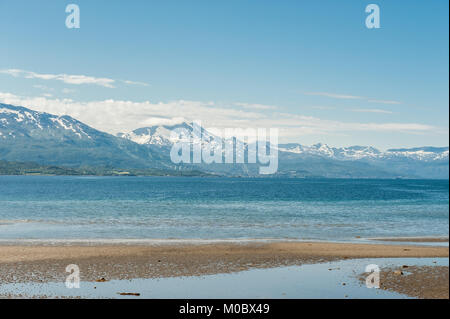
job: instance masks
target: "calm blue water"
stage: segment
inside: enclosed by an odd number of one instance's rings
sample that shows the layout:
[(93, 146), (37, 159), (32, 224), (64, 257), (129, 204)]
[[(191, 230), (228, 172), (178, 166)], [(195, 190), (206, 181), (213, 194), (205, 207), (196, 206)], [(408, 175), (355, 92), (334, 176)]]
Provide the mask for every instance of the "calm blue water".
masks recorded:
[[(181, 299), (192, 298), (255, 298), (262, 299), (271, 298), (278, 299), (295, 298), (342, 299), (346, 298), (351, 299), (389, 299), (410, 298), (405, 295), (381, 289), (368, 289), (363, 281), (358, 280), (359, 275), (364, 273), (367, 265), (376, 264), (383, 270), (398, 268), (403, 265), (434, 266), (439, 265), (448, 266), (449, 258), (379, 258), (375, 259), (356, 259), (317, 264), (263, 269), (253, 269), (235, 273), (200, 276), (144, 279), (112, 280), (104, 283), (81, 281), (79, 289), (66, 289), (65, 282), (25, 283), (0, 284), (0, 295), (19, 295), (23, 298), (55, 298), (59, 297), (80, 298), (122, 298), (126, 299), (157, 298), (177, 298)], [(141, 296), (120, 296), (117, 292), (139, 292)]]
[(0, 176), (0, 240), (37, 239), (71, 240), (76, 239), (243, 239), (285, 239), (354, 240), (357, 235), (363, 238), (382, 237), (449, 236), (449, 181), (408, 180), (333, 180), (213, 178), (137, 177), (56, 177), (34, 176)]

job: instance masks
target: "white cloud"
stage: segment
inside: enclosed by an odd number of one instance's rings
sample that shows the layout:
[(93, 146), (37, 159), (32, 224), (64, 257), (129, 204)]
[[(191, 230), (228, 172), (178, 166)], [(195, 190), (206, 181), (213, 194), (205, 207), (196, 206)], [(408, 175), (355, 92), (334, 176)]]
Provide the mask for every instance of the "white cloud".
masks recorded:
[(126, 84), (133, 85), (145, 86), (149, 86), (149, 84), (144, 82), (135, 81), (123, 80), (122, 82)]
[[(108, 88), (114, 88), (114, 85), (117, 81), (113, 79), (101, 77), (96, 77), (84, 75), (55, 74), (46, 74), (29, 71), (18, 69), (4, 69), (0, 71), (1, 74), (6, 74), (10, 75), (14, 77), (20, 77), (28, 79), (53, 80), (59, 81), (63, 82), (67, 84), (77, 85), (86, 84), (96, 85)], [(121, 82), (131, 85), (149, 85), (142, 82), (137, 82), (125, 80), (121, 80)]]
[(312, 109), (325, 110), (332, 110), (336, 109), (335, 107), (327, 106), (311, 106)]
[(354, 100), (363, 99), (370, 103), (386, 104), (390, 104), (392, 105), (397, 104), (401, 104), (402, 102), (394, 100), (392, 100), (374, 99), (360, 96), (344, 94), (340, 94), (324, 92), (306, 92), (303, 94), (308, 95), (321, 96), (338, 99), (345, 99)]
[(109, 88), (114, 88), (113, 84), (115, 80), (107, 78), (99, 78), (90, 76), (82, 75), (55, 74), (45, 74), (28, 71), (17, 69), (7, 69), (5, 70), (0, 70), (0, 73), (6, 74), (10, 75), (14, 77), (20, 77), (28, 79), (54, 80), (61, 81), (68, 84), (78, 85), (83, 84), (92, 84), (101, 86)]
[(141, 122), (146, 126), (169, 125), (168, 126), (180, 124), (187, 121), (186, 120), (186, 119), (182, 117), (169, 118), (157, 117), (153, 117), (147, 119)]
[(70, 94), (76, 92), (76, 90), (67, 88), (63, 88), (62, 91), (62, 93), (66, 94)]
[(199, 119), (209, 126), (226, 127), (234, 127), (237, 119), (244, 119), (250, 124), (255, 120), (265, 117), (265, 115), (259, 113), (223, 107), (218, 106), (211, 102), (188, 101), (182, 100), (153, 103), (149, 101), (140, 102), (116, 100), (109, 99), (100, 101), (80, 102), (69, 99), (61, 99), (55, 98), (51, 99), (43, 97), (27, 97), (19, 96), (9, 93), (0, 93), (0, 101), (8, 104), (24, 106), (38, 111), (42, 111), (59, 115), (69, 115), (81, 121), (98, 129), (109, 132), (114, 134), (120, 132), (129, 131), (141, 127), (163, 122), (165, 121), (160, 119), (170, 119), (175, 122), (181, 115), (189, 121)]
[(371, 103), (388, 104), (401, 104), (401, 102), (393, 100), (382, 100), (370, 99), (367, 101)]
[(324, 92), (306, 92), (303, 94), (308, 95), (323, 96), (332, 98), (341, 99), (364, 99), (363, 97), (351, 95), (343, 94), (339, 94)]
[(434, 134), (443, 132), (442, 128), (416, 123), (370, 123), (344, 122), (290, 113), (270, 112), (252, 109), (235, 109), (209, 102), (179, 100), (166, 102), (156, 102), (144, 101), (140, 102), (116, 100), (109, 99), (100, 101), (80, 102), (69, 99), (62, 99), (42, 97), (24, 97), (9, 93), (0, 93), (0, 102), (28, 107), (35, 110), (60, 115), (69, 115), (97, 129), (114, 134), (120, 132), (127, 132), (140, 127), (162, 124), (176, 124), (184, 121), (201, 120), (204, 127), (215, 127), (219, 128), (234, 127), (271, 128), (275, 127), (280, 129), (280, 139), (295, 139), (299, 140), (301, 136), (310, 135), (326, 135), (330, 136), (343, 135), (351, 135), (358, 131), (377, 132), (396, 132), (412, 134)]
[(381, 109), (351, 109), (348, 111), (357, 112), (374, 113), (390, 114), (394, 113), (393, 112)]
[(234, 103), (234, 105), (239, 106), (243, 108), (250, 109), (263, 110), (267, 110), (276, 109), (276, 107), (271, 105), (256, 104), (248, 103), (243, 103), (237, 102), (239, 103)]
[(50, 91), (54, 91), (54, 89), (46, 86), (44, 85), (33, 85), (33, 87), (41, 90)]

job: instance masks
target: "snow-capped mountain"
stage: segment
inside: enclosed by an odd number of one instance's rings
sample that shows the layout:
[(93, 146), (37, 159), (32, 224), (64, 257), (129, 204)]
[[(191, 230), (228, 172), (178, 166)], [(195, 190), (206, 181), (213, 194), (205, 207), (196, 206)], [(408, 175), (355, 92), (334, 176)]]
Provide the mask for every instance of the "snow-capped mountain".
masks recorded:
[(59, 116), (41, 112), (33, 111), (23, 107), (18, 107), (4, 104), (0, 104), (0, 139), (4, 140), (11, 139), (16, 140), (24, 138), (30, 138), (34, 139), (43, 138), (63, 138), (68, 139), (72, 138), (77, 140), (92, 139), (89, 133), (95, 133), (95, 130), (84, 124), (68, 116)]
[(337, 148), (331, 147), (325, 144), (320, 143), (310, 146), (306, 146), (298, 144), (283, 144), (278, 147), (280, 151), (293, 153), (300, 154), (307, 154), (339, 159), (359, 159), (367, 157), (374, 157), (378, 156), (381, 152), (373, 147), (367, 146), (354, 146), (341, 148)]
[(181, 141), (189, 141), (193, 144), (201, 144), (203, 148), (209, 148), (211, 149), (222, 148), (222, 144), (234, 144), (234, 138), (225, 139), (216, 135), (202, 127), (197, 127), (196, 130), (192, 124), (184, 122), (176, 125), (165, 125), (140, 128), (128, 133), (120, 133), (116, 136), (130, 140), (138, 144), (150, 145), (162, 147), (170, 147), (175, 143)]
[[(282, 144), (278, 145), (278, 151), (284, 152), (307, 156), (307, 155), (318, 156), (339, 160), (386, 159), (404, 158), (422, 161), (431, 161), (448, 159), (449, 155), (449, 148), (426, 147), (407, 149), (391, 149), (384, 152), (370, 146), (352, 146), (339, 148), (333, 147), (320, 143), (309, 146), (303, 145), (296, 143)], [(169, 126), (165, 125), (140, 128), (125, 134), (121, 132), (118, 136), (128, 139), (139, 144), (155, 145), (160, 146), (170, 146), (180, 138), (176, 139), (171, 138), (171, 131), (178, 129), (185, 129), (190, 132), (195, 132), (192, 125), (188, 123), (181, 123), (181, 124)], [(210, 143), (216, 144), (221, 141), (227, 143), (233, 143), (232, 139), (220, 139), (203, 128), (203, 145)], [(195, 134), (193, 141), (199, 141), (201, 137)]]
[[(69, 116), (61, 116), (35, 111), (22, 107), (0, 104), (0, 161), (34, 162), (39, 164), (78, 167), (88, 166), (126, 168), (152, 168), (178, 170), (191, 169), (230, 176), (257, 176), (259, 164), (173, 164), (170, 159), (170, 149), (174, 142), (187, 139), (194, 135), (193, 142), (201, 145), (202, 150), (210, 150), (218, 147), (225, 151), (225, 145), (235, 145), (236, 138), (222, 139), (202, 128), (201, 134), (191, 124), (185, 123), (169, 126), (156, 126), (141, 128), (128, 133), (115, 136), (97, 130)], [(381, 151), (369, 146), (356, 146), (337, 148), (322, 144), (307, 146), (295, 143), (278, 145), (279, 157), (278, 172), (273, 176), (304, 177), (363, 178), (448, 178), (449, 164), (449, 148), (424, 147), (407, 149), (393, 149)], [(173, 130), (185, 133), (174, 137), (171, 134)], [(251, 146), (244, 143), (244, 153)]]
[(33, 162), (42, 164), (74, 166), (104, 166), (138, 168), (158, 168), (166, 166), (167, 160), (160, 154), (148, 147), (144, 147), (125, 139), (119, 138), (97, 130), (69, 116), (60, 116), (31, 110), (27, 108), (4, 104), (0, 104), (0, 160), (12, 161)]
[[(409, 177), (446, 178), (448, 171), (449, 147), (441, 148), (425, 147), (409, 149), (394, 149), (382, 151), (370, 146), (354, 146), (337, 148), (320, 143), (309, 146), (295, 143), (277, 145), (279, 153), (279, 174), (286, 174), (293, 176), (360, 177)], [(171, 131), (177, 129), (185, 129), (189, 132), (195, 132), (191, 124), (187, 123), (183, 123), (173, 126), (155, 126), (138, 129), (132, 132), (118, 135), (140, 144), (150, 145), (165, 148), (165, 153), (178, 139), (171, 138)], [(203, 129), (202, 149), (220, 147), (224, 150), (227, 143), (233, 144), (236, 139), (222, 139)], [(237, 174), (236, 168), (249, 173), (249, 166), (234, 165), (229, 167), (229, 172)], [(213, 169), (218, 170), (219, 166), (201, 166), (205, 170)], [(193, 143), (200, 143), (200, 136), (194, 134)], [(246, 150), (249, 145), (244, 145)]]
[(389, 149), (385, 154), (386, 157), (392, 157), (390, 158), (399, 157), (403, 157), (423, 161), (433, 161), (444, 160), (449, 158), (449, 147), (419, 147), (421, 148), (401, 149)]
[(432, 161), (449, 159), (449, 147), (443, 147), (439, 148), (435, 147), (425, 147), (406, 149), (390, 149), (384, 152), (370, 146), (354, 146), (338, 148), (328, 146), (328, 145), (319, 143), (311, 146), (305, 146), (298, 144), (284, 144), (279, 146), (280, 151), (298, 154), (311, 155), (315, 155), (342, 160), (380, 159), (386, 159), (405, 158), (422, 161)]
[(124, 138), (132, 141), (138, 144), (144, 144), (160, 146), (171, 146), (177, 140), (172, 138), (171, 137), (171, 132), (176, 129), (185, 129), (191, 131), (193, 126), (183, 123), (179, 125), (165, 126), (156, 126), (140, 128), (128, 133), (120, 133), (116, 135), (119, 137)]
[[(166, 125), (146, 127), (140, 128), (128, 133), (118, 133), (117, 136), (123, 138), (130, 140), (138, 144), (153, 145), (163, 147), (172, 146), (176, 142), (183, 140), (189, 140), (193, 135), (193, 143), (200, 142), (203, 134), (204, 141), (202, 142), (217, 140), (217, 138), (204, 129), (200, 131), (194, 130), (193, 124), (185, 123), (174, 125)], [(172, 132), (177, 133), (172, 135)]]

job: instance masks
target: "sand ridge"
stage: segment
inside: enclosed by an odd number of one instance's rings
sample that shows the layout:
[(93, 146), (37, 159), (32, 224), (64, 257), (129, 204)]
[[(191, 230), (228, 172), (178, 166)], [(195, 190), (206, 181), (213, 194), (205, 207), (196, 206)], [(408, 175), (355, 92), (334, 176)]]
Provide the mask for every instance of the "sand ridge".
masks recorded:
[(66, 277), (65, 267), (71, 263), (80, 266), (82, 280), (97, 280), (98, 278), (115, 279), (150, 278), (200, 275), (235, 272), (255, 268), (263, 268), (292, 265), (309, 264), (343, 259), (389, 257), (449, 257), (449, 247), (443, 247), (371, 244), (351, 244), (316, 242), (284, 242), (278, 243), (175, 245), (146, 246), (142, 245), (54, 246), (20, 246), (14, 245), (0, 246), (0, 282), (59, 281)]

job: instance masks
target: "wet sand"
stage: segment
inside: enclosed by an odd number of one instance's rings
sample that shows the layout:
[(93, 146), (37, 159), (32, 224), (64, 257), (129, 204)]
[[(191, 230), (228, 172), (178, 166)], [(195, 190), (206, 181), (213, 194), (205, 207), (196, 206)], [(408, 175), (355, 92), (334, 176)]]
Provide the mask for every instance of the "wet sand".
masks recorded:
[[(426, 299), (449, 299), (449, 266), (429, 266), (403, 265), (405, 266), (381, 270), (380, 276), (380, 289), (397, 292), (412, 297)], [(364, 273), (360, 278), (363, 282), (366, 276)]]
[(287, 243), (231, 244), (177, 245), (148, 246), (138, 245), (60, 246), (26, 246), (8, 245), (0, 246), (0, 283), (64, 281), (68, 274), (65, 270), (67, 265), (74, 264), (79, 265), (81, 280), (94, 281), (102, 278), (106, 280), (117, 279), (150, 278), (203, 275), (235, 272), (249, 269), (320, 263), (320, 262), (359, 258), (432, 257), (449, 257), (449, 247), (416, 246), (408, 245), (351, 244), (312, 242), (286, 242)]
[(411, 238), (405, 237), (398, 237), (396, 238), (374, 238), (370, 240), (373, 240), (378, 241), (399, 242), (423, 243), (434, 243), (432, 242), (438, 243), (445, 242), (449, 242), (449, 238), (437, 237), (409, 237)]

